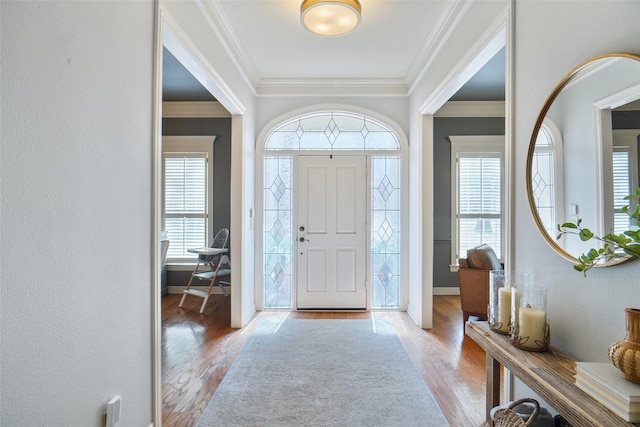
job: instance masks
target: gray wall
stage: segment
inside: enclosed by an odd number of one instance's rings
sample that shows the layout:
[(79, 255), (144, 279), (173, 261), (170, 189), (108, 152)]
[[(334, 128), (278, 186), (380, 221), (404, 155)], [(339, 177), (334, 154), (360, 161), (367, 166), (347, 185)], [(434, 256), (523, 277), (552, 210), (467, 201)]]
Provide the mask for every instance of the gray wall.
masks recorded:
[(613, 129), (640, 129), (640, 111), (632, 111), (612, 111), (612, 125)]
[[(613, 129), (640, 129), (640, 111), (632, 111), (612, 111), (612, 125)], [(640, 148), (637, 152), (638, 159), (637, 160), (640, 165)], [(639, 149), (640, 147), (640, 135), (637, 142)], [(636, 185), (640, 186), (640, 181)], [(640, 176), (638, 179), (640, 180)]]
[[(162, 127), (164, 136), (199, 135), (217, 135), (214, 143), (212, 189), (214, 211), (213, 212), (213, 234), (222, 227), (230, 228), (230, 190), (231, 168), (231, 118), (164, 118)], [(184, 286), (188, 282), (189, 272), (168, 271), (166, 286)]]
[(451, 212), (451, 146), (448, 135), (504, 135), (504, 118), (465, 118), (435, 117), (434, 122), (434, 268), (434, 287), (458, 287), (457, 274), (450, 272), (449, 267), (451, 256), (451, 225), (452, 221)]

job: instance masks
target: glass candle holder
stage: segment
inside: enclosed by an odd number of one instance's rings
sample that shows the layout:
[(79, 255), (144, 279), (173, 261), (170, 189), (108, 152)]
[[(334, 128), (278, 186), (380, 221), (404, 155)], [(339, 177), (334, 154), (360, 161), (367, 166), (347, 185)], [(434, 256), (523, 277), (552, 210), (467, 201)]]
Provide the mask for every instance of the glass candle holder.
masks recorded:
[(531, 285), (517, 288), (513, 290), (515, 296), (512, 300), (512, 308), (510, 338), (511, 343), (515, 346), (522, 349), (530, 351), (547, 351), (550, 342), (549, 329), (547, 317), (547, 289)]
[(490, 293), (488, 314), (490, 330), (503, 334), (508, 335), (510, 331), (513, 289), (519, 286), (523, 287), (529, 285), (529, 273), (514, 273), (501, 270), (492, 270), (490, 273)]

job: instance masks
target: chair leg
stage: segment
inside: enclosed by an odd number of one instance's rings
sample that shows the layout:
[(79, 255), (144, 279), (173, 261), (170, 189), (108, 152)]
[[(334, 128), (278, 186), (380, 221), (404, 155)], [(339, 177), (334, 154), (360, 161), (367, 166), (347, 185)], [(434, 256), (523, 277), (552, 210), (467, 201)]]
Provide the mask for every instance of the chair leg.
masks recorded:
[(183, 293), (181, 300), (179, 304), (180, 309), (182, 307), (184, 302), (187, 295), (187, 293)]
[(198, 261), (187, 284), (185, 291), (183, 291), (183, 295), (179, 304), (180, 309), (182, 307), (187, 294), (186, 290), (187, 291), (191, 289), (193, 278), (193, 274), (197, 272), (199, 267), (199, 261)]
[(231, 284), (227, 281), (219, 280), (218, 282), (218, 286), (219, 286), (223, 293), (224, 297), (227, 297), (228, 295), (227, 291), (224, 287), (223, 285), (227, 284), (227, 285)]
[(202, 304), (199, 313), (202, 314), (205, 308), (205, 306), (208, 300), (209, 296), (209, 294), (205, 296)]
[(215, 272), (213, 276), (210, 281), (209, 287), (203, 302), (201, 306), (200, 313), (202, 314), (209, 297), (211, 295), (214, 284), (216, 280), (221, 266), (220, 263), (219, 263), (215, 270)]

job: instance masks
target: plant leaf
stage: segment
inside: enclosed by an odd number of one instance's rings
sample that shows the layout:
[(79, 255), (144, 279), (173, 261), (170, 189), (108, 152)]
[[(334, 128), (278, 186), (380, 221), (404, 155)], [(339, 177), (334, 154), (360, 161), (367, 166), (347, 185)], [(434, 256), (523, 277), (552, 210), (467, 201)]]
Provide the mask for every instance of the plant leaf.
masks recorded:
[(565, 223), (558, 227), (565, 228), (576, 229), (579, 227), (575, 224), (570, 222), (566, 223)]
[(630, 245), (624, 248), (624, 252), (629, 255), (633, 256), (637, 258), (640, 258), (640, 245), (639, 245), (633, 244), (635, 245)]
[(579, 233), (580, 239), (583, 241), (587, 241), (593, 238), (594, 234), (588, 229), (581, 229)]

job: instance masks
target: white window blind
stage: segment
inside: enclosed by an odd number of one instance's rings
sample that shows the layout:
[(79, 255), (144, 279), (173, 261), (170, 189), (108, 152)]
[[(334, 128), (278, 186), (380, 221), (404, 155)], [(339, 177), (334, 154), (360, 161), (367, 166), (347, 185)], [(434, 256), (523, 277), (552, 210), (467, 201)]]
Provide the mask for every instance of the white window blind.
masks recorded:
[(458, 254), (465, 254), (466, 250), (483, 243), (490, 245), (499, 257), (501, 256), (501, 158), (500, 153), (461, 153), (458, 159), (458, 173), (459, 177), (458, 198), (458, 211), (457, 215), (459, 235), (458, 244)]
[(502, 255), (503, 197), (503, 148), (504, 138), (500, 136), (488, 137), (450, 137), (452, 144), (452, 212), (452, 265), (457, 264), (457, 258), (466, 257), (467, 250), (483, 243), (492, 247), (500, 259)]
[(165, 214), (165, 230), (171, 243), (167, 254), (168, 258), (195, 258), (197, 255), (186, 252), (190, 248), (206, 246), (207, 242), (207, 221), (208, 217), (207, 200), (207, 153), (164, 153), (164, 160), (165, 190), (164, 194)]
[(629, 147), (621, 146), (615, 146), (613, 153), (613, 185), (614, 207), (614, 234), (620, 234), (629, 228), (631, 218), (627, 214), (622, 212), (621, 208), (629, 203), (629, 202), (623, 198), (632, 193), (631, 172), (631, 159)]

